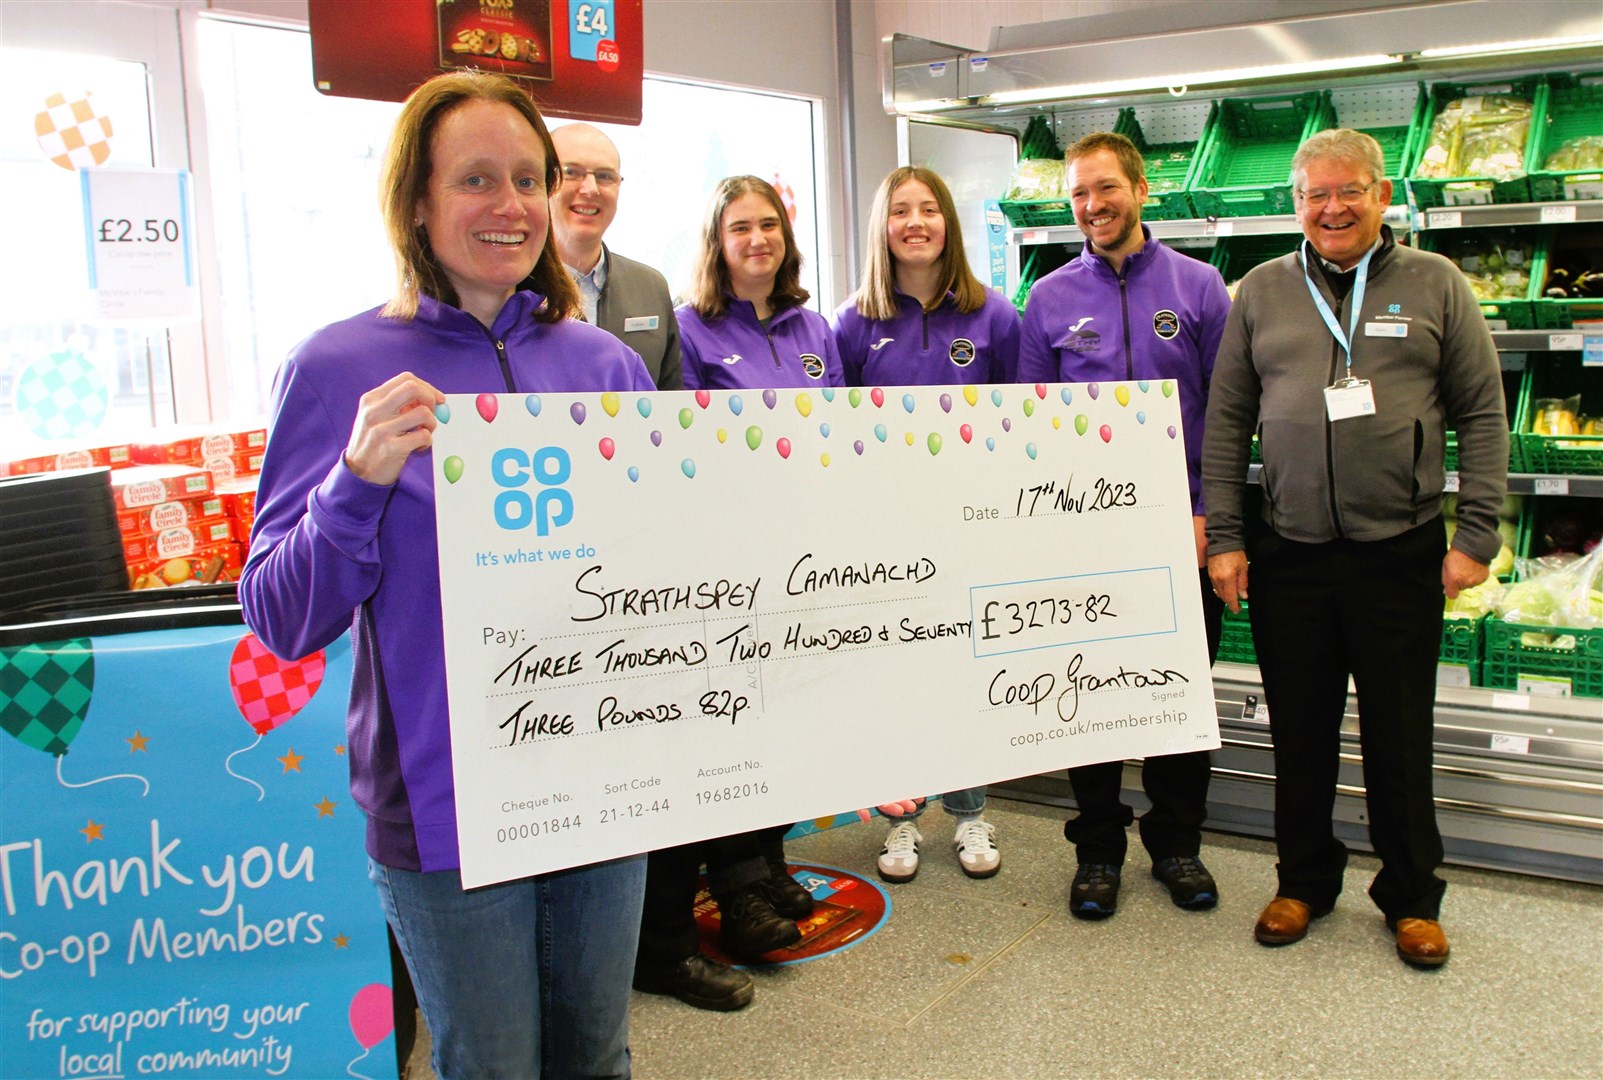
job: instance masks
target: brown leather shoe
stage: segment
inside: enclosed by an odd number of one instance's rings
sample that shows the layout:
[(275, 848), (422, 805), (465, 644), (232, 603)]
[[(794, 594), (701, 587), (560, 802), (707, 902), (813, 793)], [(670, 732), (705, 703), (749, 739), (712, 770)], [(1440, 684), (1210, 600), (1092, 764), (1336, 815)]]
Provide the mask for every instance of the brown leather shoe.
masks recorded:
[(1449, 958), (1450, 946), (1440, 925), (1436, 920), (1417, 918), (1402, 918), (1395, 922), (1396, 948), (1401, 959), (1414, 966), (1432, 968), (1445, 964)]
[(1308, 904), (1294, 899), (1276, 896), (1262, 912), (1254, 929), (1255, 939), (1261, 944), (1273, 946), (1294, 943), (1301, 940), (1306, 934), (1313, 914)]

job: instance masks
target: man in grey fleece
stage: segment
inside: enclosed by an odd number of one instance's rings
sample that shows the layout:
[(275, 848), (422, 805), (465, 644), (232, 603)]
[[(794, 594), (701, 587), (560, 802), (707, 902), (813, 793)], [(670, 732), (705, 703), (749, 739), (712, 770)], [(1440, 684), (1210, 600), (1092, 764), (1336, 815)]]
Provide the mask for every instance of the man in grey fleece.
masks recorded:
[[(1297, 214), (1306, 239), (1297, 252), (1254, 268), (1240, 284), (1215, 363), (1202, 462), (1210, 579), (1232, 612), (1247, 598), (1275, 752), (1278, 890), (1254, 929), (1259, 943), (1282, 946), (1302, 939), (1311, 920), (1331, 911), (1341, 889), (1347, 853), (1331, 827), (1349, 675), (1361, 702), (1361, 744), (1371, 840), (1382, 865), (1369, 891), (1393, 932), (1403, 961), (1431, 968), (1447, 961), (1449, 945), (1437, 919), (1445, 884), (1435, 873), (1444, 856), (1432, 796), (1433, 710), (1443, 599), (1484, 580), (1500, 546), (1496, 517), (1506, 490), (1508, 431), (1495, 346), (1464, 277), (1445, 257), (1398, 246), (1381, 218), (1393, 195), (1379, 144), (1363, 133), (1342, 129), (1316, 133), (1297, 150), (1292, 175)], [(1446, 430), (1459, 434), (1459, 527), (1447, 549), (1441, 511)], [(1261, 520), (1245, 520), (1243, 479), (1255, 430), (1263, 455)]]

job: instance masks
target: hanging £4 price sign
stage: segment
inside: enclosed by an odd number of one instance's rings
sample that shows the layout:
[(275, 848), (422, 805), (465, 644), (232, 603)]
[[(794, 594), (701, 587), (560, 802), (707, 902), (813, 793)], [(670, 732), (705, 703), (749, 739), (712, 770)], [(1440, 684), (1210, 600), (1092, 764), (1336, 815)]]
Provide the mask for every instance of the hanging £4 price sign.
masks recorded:
[(95, 298), (95, 317), (110, 321), (156, 320), (168, 323), (195, 320), (200, 316), (190, 210), (191, 202), (190, 174), (184, 169), (80, 169), (89, 284)]

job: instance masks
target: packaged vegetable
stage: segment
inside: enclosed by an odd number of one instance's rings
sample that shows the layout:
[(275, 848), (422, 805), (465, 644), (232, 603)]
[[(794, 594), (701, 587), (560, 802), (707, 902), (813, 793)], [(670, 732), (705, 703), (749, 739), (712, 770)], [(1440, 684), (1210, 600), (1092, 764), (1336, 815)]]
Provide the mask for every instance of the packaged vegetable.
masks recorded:
[(1003, 197), (1006, 201), (1057, 199), (1063, 197), (1065, 167), (1062, 158), (1024, 158), (1017, 163), (1007, 192)]
[(1457, 99), (1443, 107), (1434, 121), (1414, 176), (1425, 179), (1483, 176), (1501, 180), (1513, 179), (1525, 174), (1524, 148), (1530, 129), (1532, 106), (1529, 101), (1508, 95), (1480, 95)]

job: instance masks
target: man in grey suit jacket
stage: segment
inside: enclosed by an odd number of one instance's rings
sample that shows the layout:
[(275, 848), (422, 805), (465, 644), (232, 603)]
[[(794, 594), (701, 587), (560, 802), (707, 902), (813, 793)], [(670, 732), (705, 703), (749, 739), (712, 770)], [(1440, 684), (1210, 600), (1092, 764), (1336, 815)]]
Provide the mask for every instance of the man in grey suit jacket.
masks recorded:
[(679, 333), (668, 285), (660, 272), (609, 250), (602, 240), (616, 214), (622, 179), (618, 149), (605, 134), (588, 124), (576, 123), (553, 129), (552, 137), (563, 166), (563, 182), (551, 199), (551, 226), (561, 258), (579, 286), (587, 320), (614, 335), (639, 354), (659, 389), (678, 389), (682, 387)]

